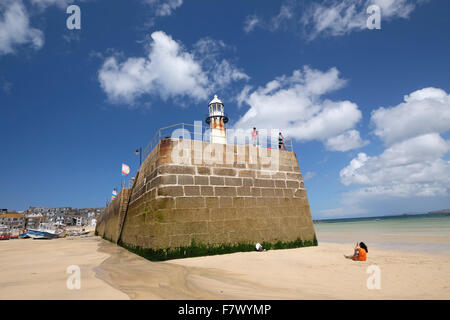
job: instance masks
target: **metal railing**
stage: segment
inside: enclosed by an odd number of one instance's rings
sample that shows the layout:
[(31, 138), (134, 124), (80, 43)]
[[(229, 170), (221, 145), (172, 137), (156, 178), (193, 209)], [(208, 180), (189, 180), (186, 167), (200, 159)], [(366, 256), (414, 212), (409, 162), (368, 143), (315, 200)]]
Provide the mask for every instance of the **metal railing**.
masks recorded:
[[(143, 162), (153, 150), (157, 146), (161, 140), (168, 138), (188, 139), (193, 140), (198, 140), (210, 142), (212, 137), (223, 137), (211, 133), (211, 128), (206, 126), (202, 126), (183, 123), (179, 123), (158, 129), (153, 137), (142, 153)], [(238, 145), (254, 145), (261, 147), (272, 149), (277, 149), (280, 147), (278, 137), (279, 136), (273, 137), (266, 135), (260, 135), (257, 137), (257, 141), (253, 141), (250, 135), (246, 135), (244, 131), (234, 131), (235, 134), (226, 134), (227, 144)], [(281, 146), (281, 150), (285, 150), (293, 152), (293, 146), (292, 139), (285, 138)], [(236, 133), (241, 133), (241, 135), (237, 135)], [(233, 130), (227, 129), (228, 132)]]
[(222, 116), (224, 119), (224, 123), (227, 123), (229, 120), (228, 114), (224, 112), (220, 113), (220, 114), (218, 113), (217, 115), (213, 113), (212, 115), (210, 114), (209, 113), (204, 115), (204, 118), (207, 119), (206, 122), (209, 123), (208, 120), (208, 119)]

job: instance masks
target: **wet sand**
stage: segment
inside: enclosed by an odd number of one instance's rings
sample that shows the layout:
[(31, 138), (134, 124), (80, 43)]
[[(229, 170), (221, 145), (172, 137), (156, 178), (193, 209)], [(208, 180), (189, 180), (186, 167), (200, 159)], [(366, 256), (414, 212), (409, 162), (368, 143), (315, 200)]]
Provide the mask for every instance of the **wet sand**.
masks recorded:
[[(369, 248), (368, 262), (356, 262), (343, 258), (343, 254), (351, 254), (353, 244), (320, 243), (319, 247), (241, 253), (174, 260), (163, 262), (151, 262), (97, 237), (47, 240), (12, 240), (0, 242), (0, 299), (450, 299), (450, 260), (449, 256), (381, 250), (375, 247)], [(70, 265), (79, 265), (81, 269), (81, 290), (68, 290), (65, 283), (70, 275), (65, 270)], [(367, 290), (366, 282), (369, 275), (365, 270), (372, 264), (379, 266), (381, 273), (381, 290)]]
[[(129, 299), (126, 294), (112, 287), (97, 277), (93, 269), (99, 265), (108, 258), (107, 254), (98, 251), (99, 241), (104, 241), (97, 238), (69, 238), (46, 240), (19, 239), (0, 241), (0, 299)], [(71, 274), (67, 274), (67, 268), (72, 265), (79, 265), (81, 273), (81, 290), (68, 290), (66, 283)]]

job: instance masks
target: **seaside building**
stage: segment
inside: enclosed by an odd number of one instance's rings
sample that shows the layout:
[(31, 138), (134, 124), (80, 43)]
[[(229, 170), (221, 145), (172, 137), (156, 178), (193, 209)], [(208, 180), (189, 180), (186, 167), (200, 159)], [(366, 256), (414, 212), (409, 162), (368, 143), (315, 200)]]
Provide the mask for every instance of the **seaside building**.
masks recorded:
[(28, 229), (35, 229), (39, 228), (40, 223), (43, 222), (44, 222), (43, 219), (44, 218), (42, 214), (28, 214), (30, 215), (26, 215), (26, 220), (25, 227)]
[(20, 229), (25, 227), (25, 218), (24, 214), (19, 213), (15, 212), (8, 212), (0, 214), (0, 225), (6, 226), (10, 228), (15, 228)]
[(102, 212), (103, 208), (84, 208), (78, 209), (70, 207), (58, 207), (54, 208), (38, 207), (34, 207), (30, 206), (24, 213), (26, 218), (26, 224), (28, 228), (37, 228), (41, 222), (63, 224), (70, 226), (84, 226), (91, 225), (91, 220), (95, 220)]
[(163, 260), (183, 257), (254, 250), (256, 242), (268, 249), (299, 247), (317, 245), (316, 237), (305, 187), (296, 154), (292, 150), (292, 146), (286, 150), (279, 149), (277, 139), (274, 145), (261, 145), (228, 143), (225, 125), (228, 121), (222, 101), (215, 96), (208, 105), (209, 112), (206, 121), (210, 126), (202, 129), (203, 141), (186, 139), (187, 134), (177, 138), (161, 130), (169, 128), (175, 132), (181, 127), (184, 131), (188, 125), (181, 124), (163, 128), (158, 131), (144, 152), (144, 159), (131, 188), (123, 188), (109, 204), (97, 220), (96, 234), (152, 260)]

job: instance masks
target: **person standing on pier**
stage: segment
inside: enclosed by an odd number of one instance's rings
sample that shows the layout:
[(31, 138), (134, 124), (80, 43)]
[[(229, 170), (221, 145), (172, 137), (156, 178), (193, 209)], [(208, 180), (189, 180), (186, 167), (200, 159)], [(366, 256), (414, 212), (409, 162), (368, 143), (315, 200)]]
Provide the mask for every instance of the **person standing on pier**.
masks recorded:
[(253, 146), (256, 146), (257, 144), (258, 134), (258, 130), (257, 132), (256, 127), (253, 127), (253, 129), (251, 133), (252, 135), (252, 140)]
[(284, 142), (285, 138), (286, 139), (282, 134), (283, 133), (279, 132), (279, 139), (278, 137), (279, 143), (279, 149), (281, 150), (283, 146), (283, 149), (286, 150), (286, 146)]

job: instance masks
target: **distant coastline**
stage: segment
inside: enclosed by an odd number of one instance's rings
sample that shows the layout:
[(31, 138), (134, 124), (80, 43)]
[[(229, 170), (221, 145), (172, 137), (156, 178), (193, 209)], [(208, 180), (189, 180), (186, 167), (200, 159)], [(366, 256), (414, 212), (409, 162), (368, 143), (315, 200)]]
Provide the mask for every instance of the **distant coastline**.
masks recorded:
[(368, 221), (380, 219), (380, 220), (393, 219), (403, 218), (416, 217), (435, 217), (450, 216), (450, 209), (444, 209), (442, 210), (430, 211), (426, 213), (408, 213), (393, 215), (378, 216), (364, 217), (339, 218), (333, 219), (313, 219), (313, 224), (324, 223), (348, 222), (357, 221)]

